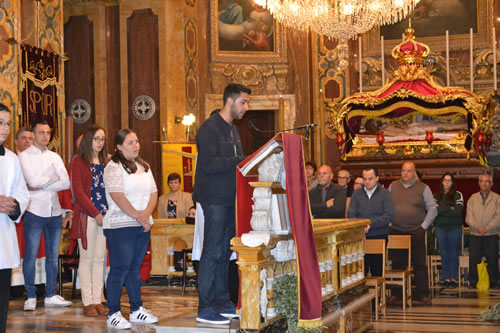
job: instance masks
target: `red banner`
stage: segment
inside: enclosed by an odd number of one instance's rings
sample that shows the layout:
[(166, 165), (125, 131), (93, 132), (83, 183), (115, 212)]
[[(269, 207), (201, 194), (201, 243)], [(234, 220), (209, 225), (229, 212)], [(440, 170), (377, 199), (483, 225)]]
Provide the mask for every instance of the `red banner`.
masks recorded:
[[(298, 327), (309, 328), (320, 327), (322, 323), (321, 318), (322, 306), (321, 281), (316, 246), (310, 211), (306, 182), (302, 143), (302, 137), (294, 134), (281, 133), (271, 139), (283, 143), (284, 161), (284, 166), (286, 174), (286, 189), (288, 209), (296, 250), (299, 307), (298, 312)], [(253, 189), (247, 182), (257, 181), (257, 177), (245, 177), (239, 170), (261, 152), (262, 147), (240, 164), (237, 169), (236, 232), (237, 238), (251, 230), (250, 221), (252, 214), (252, 201)]]
[(21, 126), (30, 128), (33, 123), (42, 120), (46, 120), (53, 131), (52, 135), (52, 139), (59, 137), (59, 133), (57, 93), (57, 86), (59, 78), (59, 57), (58, 55), (36, 47), (28, 45), (21, 45), (22, 61), (21, 60), (22, 69), (21, 75), (22, 85), (22, 113)]

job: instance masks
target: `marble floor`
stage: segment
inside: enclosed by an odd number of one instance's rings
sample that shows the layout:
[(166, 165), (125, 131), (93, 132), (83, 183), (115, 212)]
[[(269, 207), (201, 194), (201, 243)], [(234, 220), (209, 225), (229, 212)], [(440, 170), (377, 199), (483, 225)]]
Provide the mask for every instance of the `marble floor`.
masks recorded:
[[(414, 306), (403, 312), (401, 306), (389, 306), (385, 317), (381, 317), (372, 327), (369, 332), (483, 332), (500, 332), (500, 323), (480, 322), (476, 319), (481, 310), (500, 301), (500, 290), (486, 291), (469, 290), (465, 288), (450, 290), (435, 288), (433, 292), (433, 306)], [(189, 332), (206, 333), (217, 332), (238, 332), (238, 321), (233, 321), (232, 326), (212, 327), (208, 325), (198, 325), (195, 320), (198, 300), (196, 290), (188, 287), (186, 294), (182, 296), (179, 288), (173, 288), (149, 285), (142, 288), (144, 306), (152, 311), (161, 319), (157, 325), (133, 325), (131, 332), (176, 332), (180, 333)], [(89, 318), (82, 315), (82, 301), (75, 299), (73, 306), (65, 308), (45, 308), (40, 298), (36, 312), (23, 312), (23, 306), (24, 300), (11, 300), (7, 332), (12, 333), (22, 333), (77, 332), (84, 333), (117, 332), (117, 330), (106, 328), (105, 318)], [(127, 318), (130, 310), (125, 292), (122, 297), (122, 311)], [(69, 298), (71, 294), (71, 287), (68, 283), (64, 290), (64, 296)]]

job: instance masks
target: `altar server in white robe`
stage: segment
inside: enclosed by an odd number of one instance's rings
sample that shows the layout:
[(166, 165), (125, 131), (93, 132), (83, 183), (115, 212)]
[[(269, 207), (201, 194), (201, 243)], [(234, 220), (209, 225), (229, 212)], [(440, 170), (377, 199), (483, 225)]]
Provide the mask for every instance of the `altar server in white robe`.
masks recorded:
[(16, 230), (14, 223), (19, 222), (21, 216), (27, 207), (29, 202), (29, 194), (21, 169), (17, 155), (4, 147), (3, 144), (9, 135), (11, 124), (11, 112), (5, 105), (0, 104), (0, 170), (1, 175), (0, 180), (0, 333), (6, 332), (6, 325), (10, 292), (11, 273), (13, 268), (19, 266), (20, 262), (20, 258)]

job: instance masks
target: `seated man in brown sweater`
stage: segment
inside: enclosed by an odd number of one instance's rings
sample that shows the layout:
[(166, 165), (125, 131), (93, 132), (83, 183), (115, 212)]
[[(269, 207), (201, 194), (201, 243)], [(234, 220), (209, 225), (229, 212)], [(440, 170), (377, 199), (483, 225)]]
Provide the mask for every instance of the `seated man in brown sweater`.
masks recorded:
[[(428, 279), (426, 261), (425, 232), (432, 223), (437, 214), (437, 210), (433, 196), (429, 186), (417, 180), (415, 164), (411, 162), (405, 162), (402, 167), (401, 174), (401, 179), (393, 181), (389, 187), (389, 191), (391, 191), (394, 205), (395, 213), (393, 221), (389, 230), (389, 235), (411, 235), (411, 261), (415, 277), (416, 291), (414, 297), (417, 301), (427, 304), (431, 303), (428, 285)], [(396, 250), (392, 258), (392, 269), (407, 269), (407, 254), (403, 254)], [(398, 297), (397, 293), (393, 293), (394, 297)]]
[(333, 172), (330, 166), (326, 165), (322, 165), (318, 170), (318, 185), (309, 192), (309, 197), (311, 209), (311, 212), (314, 218), (345, 218), (346, 202), (346, 192), (343, 187), (332, 182), (333, 176)]

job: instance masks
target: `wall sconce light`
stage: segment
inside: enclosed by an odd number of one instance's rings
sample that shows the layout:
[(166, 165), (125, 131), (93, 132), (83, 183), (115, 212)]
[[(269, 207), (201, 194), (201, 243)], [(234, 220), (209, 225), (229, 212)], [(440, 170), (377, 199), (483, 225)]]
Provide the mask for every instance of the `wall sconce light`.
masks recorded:
[(196, 119), (196, 117), (191, 113), (188, 115), (184, 115), (182, 120), (180, 120), (180, 117), (176, 116), (175, 121), (175, 123), (181, 123), (186, 126), (186, 142), (189, 142), (190, 137), (191, 133), (191, 126), (195, 123)]

